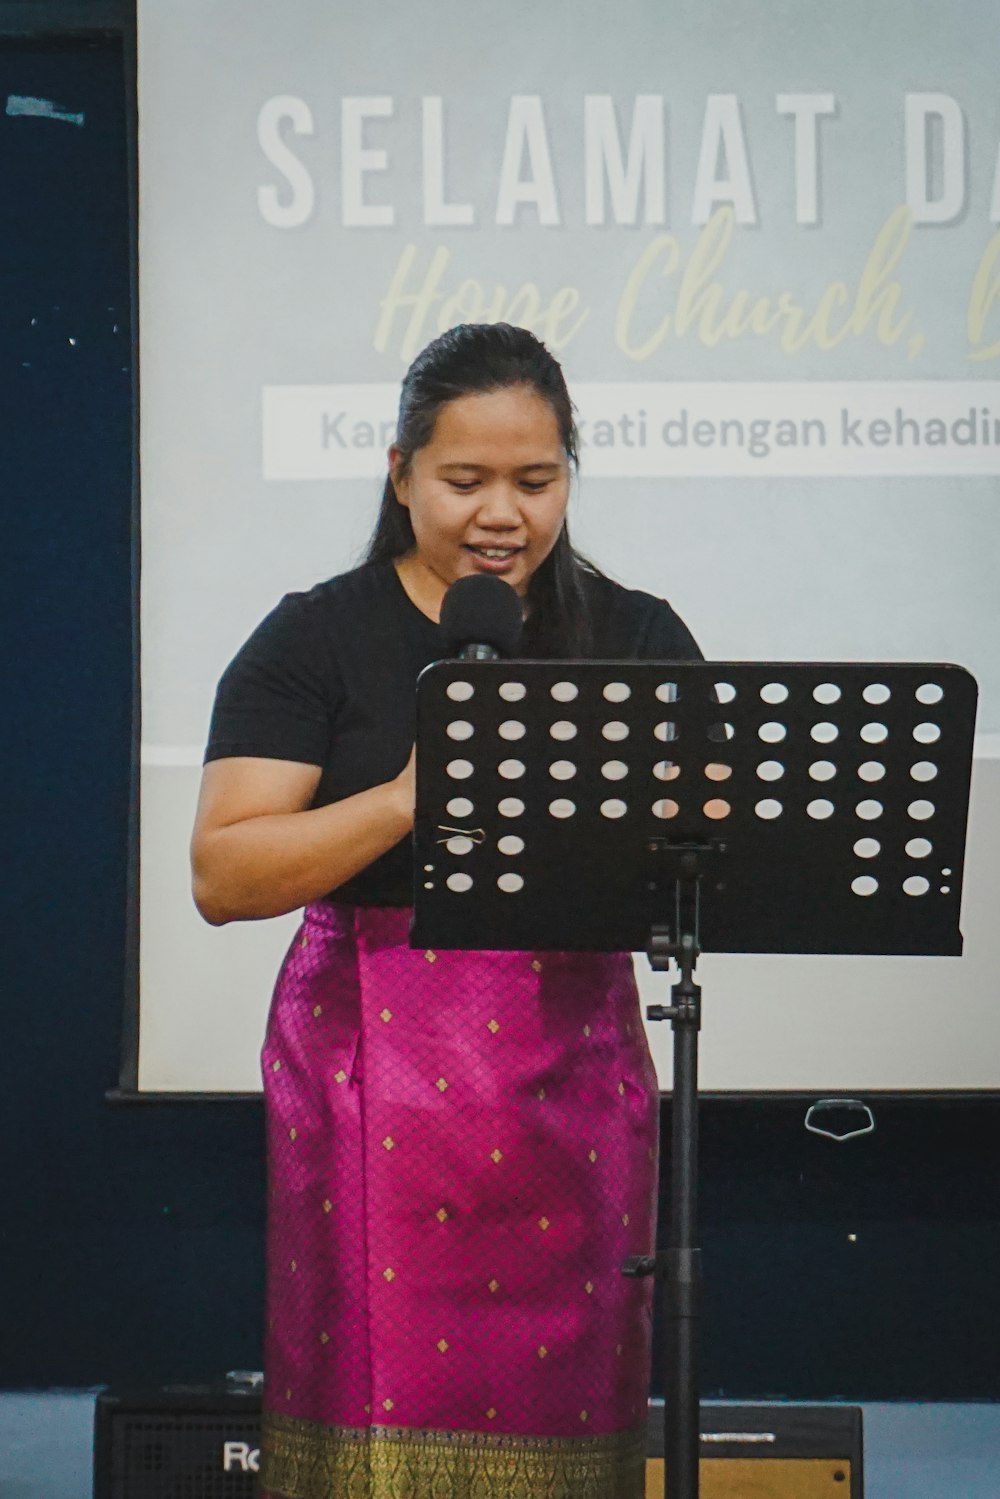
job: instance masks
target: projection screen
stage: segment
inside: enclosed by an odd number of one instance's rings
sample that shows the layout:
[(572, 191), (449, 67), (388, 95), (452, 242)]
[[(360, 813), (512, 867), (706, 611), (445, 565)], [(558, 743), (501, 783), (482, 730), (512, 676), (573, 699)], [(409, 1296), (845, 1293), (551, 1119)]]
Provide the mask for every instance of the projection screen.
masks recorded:
[[(1000, 12), (986, 0), (913, 18), (904, 1), (776, 4), (752, 15), (739, 0), (489, 7), (451, 1), (340, 8), (314, 0), (138, 0), (142, 692), (140, 1034), (137, 1086), (142, 1092), (254, 1092), (269, 989), (297, 918), (208, 928), (190, 901), (188, 846), (214, 684), (241, 642), (280, 597), (355, 565), (373, 521), (402, 372), (423, 344), (454, 322), (504, 319), (533, 327), (563, 362), (583, 423), (582, 475), (571, 513), (575, 542), (614, 577), (671, 599), (711, 659), (956, 661), (977, 675), (981, 692), (963, 923), (967, 951), (961, 960), (704, 957), (703, 1087), (713, 1091), (977, 1090), (1000, 1087), (999, 931), (994, 914), (1000, 894), (1000, 384), (1000, 182), (995, 74)], [(665, 1082), (671, 1038), (662, 1026), (650, 1038)], [(660, 994), (639, 963), (643, 991)]]

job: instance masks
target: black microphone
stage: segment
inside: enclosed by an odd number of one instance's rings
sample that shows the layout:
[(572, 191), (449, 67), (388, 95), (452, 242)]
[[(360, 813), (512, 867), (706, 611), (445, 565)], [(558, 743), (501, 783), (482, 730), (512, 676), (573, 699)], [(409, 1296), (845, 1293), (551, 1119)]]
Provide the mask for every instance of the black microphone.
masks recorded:
[(448, 655), (465, 660), (495, 660), (502, 656), (513, 656), (518, 652), (523, 626), (522, 602), (513, 588), (499, 577), (486, 574), (470, 574), (459, 579), (449, 587), (442, 602), (440, 622)]

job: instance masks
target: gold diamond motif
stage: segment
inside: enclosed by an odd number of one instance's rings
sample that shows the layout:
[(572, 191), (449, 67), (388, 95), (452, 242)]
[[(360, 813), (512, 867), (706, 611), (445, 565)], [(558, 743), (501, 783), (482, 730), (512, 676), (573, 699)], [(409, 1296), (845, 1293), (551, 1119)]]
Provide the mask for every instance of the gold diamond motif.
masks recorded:
[(494, 1278), (489, 1283), (488, 1288), (491, 1293), (495, 1293), (499, 1288), (499, 1282)]
[(537, 1096), (540, 1101), (544, 1101), (546, 1097), (546, 1092), (544, 1088), (541, 1088), (538, 1092)]
[(503, 1158), (502, 1152), (498, 1149), (495, 1149), (491, 1154), (491, 1160), (498, 1165)]
[(345, 1071), (341, 1070), (334, 1074), (334, 1080), (337, 1084), (341, 1084), (347, 1080), (347, 1075)]
[(289, 1136), (290, 1140), (295, 1141), (297, 1138), (298, 1133), (296, 1128), (292, 1127), (289, 1132)]
[(289, 1388), (287, 1388), (285, 1394), (286, 1400), (291, 1400), (292, 1396), (292, 1390)]
[(309, 941), (308, 934), (303, 934), (300, 943), (300, 947), (304, 949), (308, 947)]
[(371, 1405), (366, 1403), (363, 1408), (366, 1415), (371, 1413)]
[(322, 1006), (318, 1004), (313, 1008), (312, 1015), (313, 1013), (314, 1018), (318, 1018), (322, 1013)]
[(581, 1422), (587, 1422), (589, 1418), (588, 1412), (584, 1410), (580, 1412), (580, 1418)]
[(444, 1223), (448, 1218), (448, 1212), (442, 1207), (437, 1211), (436, 1216), (439, 1222)]
[(386, 1281), (390, 1283), (397, 1277), (394, 1271), (391, 1267), (387, 1267), (383, 1272), (383, 1276)]
[(543, 1359), (547, 1356), (548, 1352), (547, 1348), (543, 1345), (538, 1348), (537, 1353), (539, 1358)]
[(538, 1222), (538, 1225), (544, 1233), (550, 1226), (550, 1220), (543, 1216)]
[(436, 1345), (439, 1352), (444, 1353), (448, 1350), (449, 1346), (446, 1340), (443, 1338), (438, 1341)]
[(329, 1334), (325, 1331), (320, 1334), (319, 1339), (322, 1345), (327, 1344), (330, 1340)]
[(438, 1091), (442, 1093), (448, 1089), (449, 1085), (447, 1081), (443, 1077), (439, 1077), (435, 1085)]
[(592, 1149), (589, 1153), (589, 1159), (591, 1163), (595, 1163), (597, 1161), (598, 1157), (596, 1150)]
[(487, 1024), (487, 1028), (494, 1034), (496, 1034), (500, 1028), (499, 1024), (495, 1019), (491, 1019)]
[(487, 1419), (493, 1420), (497, 1415), (497, 1411), (494, 1407), (491, 1407), (485, 1412)]
[(589, 1024), (583, 1026), (583, 1035), (586, 1037), (590, 1037), (591, 1033), (591, 1028)]
[(297, 1271), (298, 1267), (297, 1260), (293, 1259), (290, 1263), (290, 1269), (293, 1273)]
[(431, 950), (425, 950), (424, 957), (428, 963), (432, 964), (437, 961), (437, 954)]
[(624, 1226), (628, 1226), (630, 1222), (630, 1214), (626, 1213), (622, 1215), (622, 1221)]
[(625, 1087), (624, 1082), (620, 1082), (618, 1086), (618, 1092), (620, 1096), (624, 1096), (625, 1092)]
[(383, 1146), (387, 1151), (391, 1151), (395, 1146), (395, 1142), (391, 1136), (387, 1136), (382, 1142)]
[(329, 1213), (332, 1209), (332, 1203), (329, 1199), (325, 1199), (323, 1203), (323, 1209), (324, 1213)]
[(389, 1397), (383, 1401), (383, 1409), (387, 1411), (391, 1411), (394, 1407), (394, 1403)]
[(537, 959), (533, 959), (531, 965), (532, 969), (537, 973), (542, 971), (542, 963)]
[(616, 1355), (621, 1356), (623, 1349), (623, 1345), (619, 1344), (616, 1347)]
[(275, 1060), (272, 1064), (272, 1071), (276, 1073), (280, 1070), (282, 1065), (280, 1060)]
[(585, 1285), (584, 1289), (588, 1295), (592, 1295), (594, 1288), (594, 1284), (589, 1280)]
[(384, 1008), (380, 1013), (380, 1017), (384, 1023), (388, 1023), (392, 1018), (392, 1013), (388, 1008)]

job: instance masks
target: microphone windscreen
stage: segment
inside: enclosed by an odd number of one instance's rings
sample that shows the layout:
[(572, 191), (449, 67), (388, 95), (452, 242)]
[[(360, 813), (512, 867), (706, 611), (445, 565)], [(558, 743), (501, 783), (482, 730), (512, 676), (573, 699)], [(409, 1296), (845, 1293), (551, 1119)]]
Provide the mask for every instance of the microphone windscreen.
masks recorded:
[(499, 577), (483, 574), (470, 574), (459, 579), (449, 587), (442, 602), (440, 623), (449, 655), (455, 655), (468, 645), (487, 645), (503, 656), (515, 655), (519, 647), (523, 625), (521, 600), (513, 588)]

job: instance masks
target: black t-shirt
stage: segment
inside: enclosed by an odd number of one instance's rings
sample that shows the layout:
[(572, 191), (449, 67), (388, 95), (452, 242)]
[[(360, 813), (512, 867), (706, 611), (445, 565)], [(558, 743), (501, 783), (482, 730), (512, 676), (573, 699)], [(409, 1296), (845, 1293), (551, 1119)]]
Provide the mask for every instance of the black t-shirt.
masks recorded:
[[(415, 734), (415, 684), (420, 671), (446, 654), (440, 628), (411, 602), (391, 562), (364, 565), (301, 593), (287, 594), (252, 634), (223, 674), (216, 696), (205, 760), (244, 756), (294, 761), (322, 767), (312, 806), (323, 806), (394, 778), (407, 762)], [(688, 629), (665, 601), (598, 576), (587, 577), (594, 659), (700, 660), (702, 655)], [(363, 905), (409, 905), (412, 900), (411, 848), (408, 837), (332, 893), (336, 899)]]

